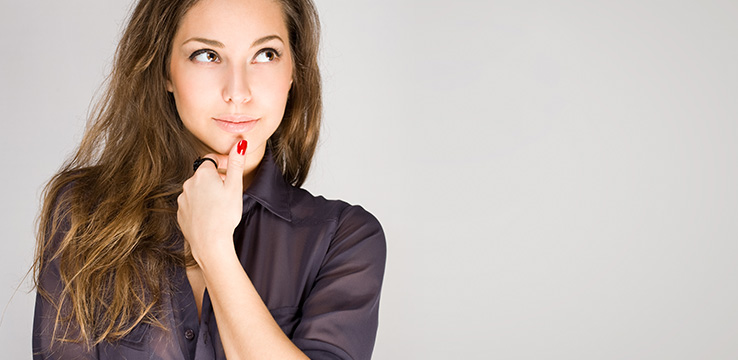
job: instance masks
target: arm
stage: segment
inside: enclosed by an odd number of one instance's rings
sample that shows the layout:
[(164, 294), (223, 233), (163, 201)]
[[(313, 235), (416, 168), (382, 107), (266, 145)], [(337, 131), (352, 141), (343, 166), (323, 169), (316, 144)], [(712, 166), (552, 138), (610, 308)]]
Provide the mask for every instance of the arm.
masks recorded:
[(243, 185), (242, 176), (246, 156), (238, 153), (235, 145), (227, 159), (222, 159), (215, 155), (207, 155), (228, 162), (226, 178), (222, 180), (212, 163), (206, 161), (183, 186), (183, 191), (178, 200), (179, 207), (177, 215), (181, 230), (192, 251), (193, 256), (200, 267), (211, 299), (225, 353), (229, 359), (257, 358), (262, 359), (304, 359), (308, 358), (289, 340), (274, 320), (258, 294), (237, 258), (233, 242), (233, 232), (241, 218)]
[[(66, 327), (62, 326), (57, 327), (56, 341), (52, 342), (52, 336), (56, 319), (56, 307), (45, 297), (37, 291), (33, 327), (32, 343), (33, 359), (38, 360), (67, 359), (97, 359), (96, 352), (86, 350), (83, 345), (79, 343), (63, 342), (58, 341), (58, 337), (63, 334)], [(61, 282), (58, 271), (58, 261), (53, 261), (42, 273), (39, 287), (48, 292), (49, 298), (54, 299), (58, 299), (61, 292)], [(70, 331), (74, 332), (74, 326)]]
[[(32, 348), (34, 360), (59, 359), (97, 359), (96, 351), (88, 351), (81, 343), (63, 342), (58, 340), (66, 330), (70, 331), (68, 335), (73, 336), (78, 335), (77, 327), (72, 323), (59, 325), (54, 333), (57, 317), (57, 305), (53, 304), (61, 298), (63, 285), (60, 274), (59, 265), (59, 258), (50, 258), (55, 252), (70, 226), (67, 220), (63, 218), (57, 231), (53, 234), (45, 234), (43, 240), (48, 244), (44, 249), (44, 261), (37, 280), (37, 290), (33, 323)], [(59, 197), (65, 193), (63, 189)]]
[[(222, 258), (202, 259), (203, 272), (211, 298), (226, 352), (230, 360), (233, 353), (247, 353), (246, 347), (265, 352), (247, 352), (259, 358), (268, 358), (272, 356), (280, 358), (301, 358), (302, 353), (313, 359), (370, 359), (377, 330), (379, 297), (384, 270), (386, 249), (384, 235), (378, 221), (362, 208), (356, 206), (346, 208), (340, 218), (339, 223), (314, 284), (301, 309), (301, 320), (291, 340), (286, 337), (274, 320), (249, 280), (237, 258), (226, 254)], [(229, 351), (225, 339), (233, 339), (234, 345), (242, 348)], [(280, 349), (290, 350), (282, 355), (276, 355)], [(234, 249), (227, 249), (234, 255)]]
[(231, 254), (224, 254), (219, 257), (213, 252), (213, 257), (200, 259), (200, 264), (208, 291), (210, 295), (224, 349), (228, 359), (308, 359), (305, 355), (290, 341), (273, 318), (249, 279), (233, 250)]
[[(241, 190), (228, 196), (238, 200), (231, 209), (212, 206), (214, 202), (227, 202), (228, 198), (220, 199), (218, 191), (210, 192), (203, 176), (209, 174), (198, 169), (198, 173), (185, 186), (178, 216), (183, 232), (202, 271), (214, 309), (225, 352), (229, 359), (241, 356), (254, 356), (258, 358), (302, 358), (306, 355), (313, 359), (370, 359), (373, 348), (378, 324), (378, 305), (385, 264), (386, 248), (384, 234), (378, 220), (359, 206), (346, 207), (338, 219), (318, 273), (300, 309), (300, 322), (289, 340), (279, 328), (254, 288), (235, 253), (232, 238), (233, 230), (240, 220), (241, 202)], [(227, 188), (228, 177), (223, 181), (218, 178), (211, 163), (205, 163), (211, 175), (212, 183)], [(233, 170), (233, 151), (228, 160), (228, 174), (239, 173)], [(222, 221), (231, 217), (226, 211), (238, 211), (229, 224)], [(215, 222), (224, 228), (223, 232), (216, 226), (206, 226)]]
[(310, 293), (301, 308), (301, 320), (293, 336), (293, 342), (312, 359), (370, 359), (373, 350), (378, 324), (378, 311), (381, 287), (385, 268), (386, 250), (385, 238), (381, 226), (375, 217), (357, 205), (346, 208), (339, 217), (337, 228)]

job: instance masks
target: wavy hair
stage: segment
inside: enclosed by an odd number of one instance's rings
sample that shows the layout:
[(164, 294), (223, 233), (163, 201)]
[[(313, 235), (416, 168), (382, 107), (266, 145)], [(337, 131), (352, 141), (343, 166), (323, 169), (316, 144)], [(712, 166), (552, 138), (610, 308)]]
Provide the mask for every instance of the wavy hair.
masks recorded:
[[(172, 266), (183, 267), (193, 262), (183, 243), (176, 219), (177, 197), (185, 180), (192, 175), (191, 162), (199, 155), (194, 151), (197, 140), (184, 126), (177, 113), (173, 96), (165, 90), (172, 42), (182, 17), (198, 0), (140, 0), (132, 12), (117, 49), (112, 70), (105, 90), (91, 113), (80, 146), (45, 186), (42, 198), (43, 204), (38, 220), (36, 253), (33, 268), (34, 280), (38, 293), (55, 306), (57, 312), (52, 340), (80, 342), (90, 347), (104, 341), (117, 341), (142, 322), (165, 328), (161, 319), (160, 306), (171, 279), (161, 275), (171, 273)], [(322, 113), (321, 83), (317, 60), (320, 26), (316, 9), (311, 0), (280, 0), (293, 54), (293, 81), (282, 122), (268, 143), (274, 160), (281, 169), (285, 181), (299, 187), (307, 176), (317, 143)], [(53, 261), (58, 262), (61, 294), (55, 297), (39, 280)]]

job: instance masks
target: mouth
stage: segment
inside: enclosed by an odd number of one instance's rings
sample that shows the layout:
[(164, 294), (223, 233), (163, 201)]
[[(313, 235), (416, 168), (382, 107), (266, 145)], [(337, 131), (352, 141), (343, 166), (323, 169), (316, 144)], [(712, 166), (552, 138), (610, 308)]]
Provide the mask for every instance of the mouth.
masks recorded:
[(219, 115), (221, 116), (211, 118), (213, 119), (218, 127), (227, 132), (237, 134), (247, 132), (257, 125), (259, 118), (253, 118), (248, 116), (242, 115)]

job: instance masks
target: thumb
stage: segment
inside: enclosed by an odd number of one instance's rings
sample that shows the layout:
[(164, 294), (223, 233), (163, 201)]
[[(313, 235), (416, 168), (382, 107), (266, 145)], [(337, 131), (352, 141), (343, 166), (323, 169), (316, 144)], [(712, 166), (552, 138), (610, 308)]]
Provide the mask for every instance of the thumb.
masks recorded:
[(245, 155), (247, 147), (247, 140), (241, 140), (232, 148), (229, 154), (227, 168), (225, 183), (226, 188), (230, 188), (238, 191), (239, 193), (243, 191), (243, 172), (245, 164)]

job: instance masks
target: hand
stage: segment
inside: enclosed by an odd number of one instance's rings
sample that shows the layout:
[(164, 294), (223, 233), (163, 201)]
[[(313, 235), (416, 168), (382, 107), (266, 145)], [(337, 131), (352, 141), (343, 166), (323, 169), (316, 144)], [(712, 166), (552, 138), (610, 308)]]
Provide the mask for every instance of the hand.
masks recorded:
[(218, 258), (218, 254), (231, 253), (235, 252), (233, 244), (233, 233), (242, 216), (243, 173), (245, 161), (246, 140), (242, 140), (231, 149), (228, 156), (213, 154), (204, 155), (215, 160), (221, 168), (225, 166), (227, 170), (225, 176), (219, 174), (212, 162), (204, 161), (192, 177), (184, 182), (183, 191), (178, 198), (177, 221), (196, 261), (202, 266), (203, 259), (210, 258)]

